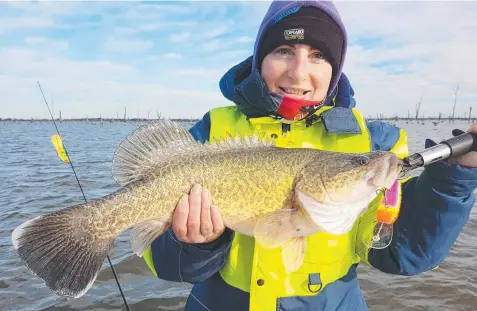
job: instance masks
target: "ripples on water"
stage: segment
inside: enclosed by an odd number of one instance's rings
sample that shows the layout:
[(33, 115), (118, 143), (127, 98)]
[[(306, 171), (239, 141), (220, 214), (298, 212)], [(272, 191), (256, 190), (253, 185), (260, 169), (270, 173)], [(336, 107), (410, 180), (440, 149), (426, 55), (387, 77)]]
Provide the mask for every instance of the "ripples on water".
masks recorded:
[[(103, 269), (92, 288), (80, 299), (67, 301), (52, 294), (39, 279), (33, 276), (20, 261), (11, 244), (11, 232), (16, 226), (33, 217), (83, 202), (82, 196), (70, 166), (59, 160), (49, 138), (56, 132), (51, 123), (31, 122), (0, 122), (0, 254), (0, 310), (120, 310), (124, 307), (111, 271), (106, 262)], [(438, 270), (415, 277), (402, 277), (390, 276), (362, 265), (359, 269), (360, 283), (371, 311), (390, 310), (418, 311), (423, 310), (475, 310), (477, 305), (477, 270), (476, 266), (477, 260), (477, 224), (474, 210), (469, 221), (460, 235), (449, 256)], [(65, 122), (59, 124), (60, 131), (87, 198), (92, 200), (119, 189), (111, 177), (111, 163), (115, 149), (124, 137), (140, 124), (138, 123), (99, 123)], [(127, 231), (117, 238), (110, 256), (120, 277), (121, 284), (132, 310), (182, 310), (191, 285), (158, 280), (150, 273), (143, 261), (131, 253)], [(415, 152), (423, 149), (425, 137), (439, 141), (450, 137), (453, 128), (468, 129), (469, 122), (443, 122), (436, 127), (429, 121), (425, 125), (401, 121), (396, 124), (408, 131), (410, 151)]]

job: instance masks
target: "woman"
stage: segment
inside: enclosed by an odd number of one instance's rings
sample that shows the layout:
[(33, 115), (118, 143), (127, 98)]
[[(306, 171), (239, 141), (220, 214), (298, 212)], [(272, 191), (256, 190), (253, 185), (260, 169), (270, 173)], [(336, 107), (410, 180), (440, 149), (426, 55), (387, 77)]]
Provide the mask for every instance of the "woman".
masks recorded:
[[(280, 253), (275, 249), (263, 249), (250, 237), (235, 233), (225, 227), (220, 216), (220, 207), (213, 206), (210, 192), (197, 184), (179, 202), (173, 218), (173, 229), (158, 238), (144, 256), (151, 269), (160, 279), (189, 282), (195, 284), (184, 310), (367, 310), (358, 284), (355, 267), (362, 261), (386, 273), (401, 275), (413, 275), (433, 269), (443, 261), (467, 220), (475, 199), (472, 192), (477, 186), (477, 154), (473, 152), (456, 159), (451, 163), (442, 162), (427, 167), (420, 176), (402, 181), (397, 188), (402, 195), (400, 216), (394, 226), (393, 238), (389, 246), (383, 249), (373, 249), (368, 242), (374, 227), (377, 209), (383, 201), (377, 200), (370, 204), (367, 211), (356, 219), (352, 229), (342, 235), (331, 235), (321, 232), (308, 237), (304, 265), (292, 274), (283, 270)], [(226, 132), (245, 134), (257, 130), (272, 137), (279, 147), (309, 147), (342, 152), (392, 151), (401, 157), (407, 156), (407, 138), (403, 130), (383, 122), (368, 122), (354, 107), (353, 90), (342, 70), (347, 48), (347, 34), (334, 4), (317, 1), (277, 1), (272, 3), (258, 32), (253, 56), (229, 70), (220, 81), (222, 94), (236, 105), (211, 110), (190, 130), (196, 139), (203, 141), (224, 137)], [(477, 131), (476, 125), (470, 130)]]

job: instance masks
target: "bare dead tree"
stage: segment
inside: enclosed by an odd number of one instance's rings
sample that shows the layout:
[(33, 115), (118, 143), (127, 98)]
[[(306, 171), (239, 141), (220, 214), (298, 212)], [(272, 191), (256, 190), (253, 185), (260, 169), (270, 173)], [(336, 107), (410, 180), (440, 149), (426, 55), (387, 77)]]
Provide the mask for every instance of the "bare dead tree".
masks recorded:
[(455, 118), (455, 110), (457, 101), (457, 97), (459, 88), (459, 83), (457, 83), (457, 85), (455, 89), (454, 90), (454, 102), (452, 114), (452, 120), (456, 119)]
[(422, 95), (421, 97), (418, 104), (416, 106), (416, 110), (415, 119), (417, 120), (419, 116), (419, 113), (422, 101)]
[(54, 119), (55, 114), (54, 109), (54, 105), (53, 94), (51, 96), (51, 101), (52, 111), (53, 121), (55, 118)]

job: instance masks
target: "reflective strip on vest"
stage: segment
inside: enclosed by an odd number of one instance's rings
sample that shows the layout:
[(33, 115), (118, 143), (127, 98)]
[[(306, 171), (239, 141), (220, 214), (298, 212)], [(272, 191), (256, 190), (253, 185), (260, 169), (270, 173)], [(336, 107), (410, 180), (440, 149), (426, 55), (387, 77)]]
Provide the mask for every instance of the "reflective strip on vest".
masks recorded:
[[(265, 249), (256, 243), (254, 238), (236, 232), (227, 261), (220, 273), (225, 282), (230, 285), (250, 293), (250, 311), (276, 310), (276, 302), (278, 297), (303, 296), (316, 295), (329, 284), (346, 275), (352, 265), (363, 259), (367, 262), (368, 243), (371, 239), (376, 219), (376, 210), (382, 199), (381, 194), (370, 205), (368, 209), (356, 222), (354, 226), (348, 233), (336, 236), (321, 232), (307, 237), (307, 248), (302, 266), (293, 273), (286, 272), (281, 261), (281, 248)], [(253, 118), (249, 120), (235, 107), (223, 107), (210, 110), (211, 123), (210, 142), (224, 139), (228, 133), (246, 135), (254, 131), (273, 138), (278, 147), (290, 148), (305, 147), (347, 153), (371, 152), (371, 138), (363, 117), (358, 111), (352, 109), (361, 130), (362, 134), (349, 134), (327, 133), (320, 119), (311, 126), (306, 127), (305, 120), (293, 122), (286, 133), (282, 133), (282, 122), (271, 117)], [(401, 157), (407, 152), (407, 147), (396, 144), (395, 147)], [(332, 107), (324, 107), (314, 113), (318, 116)], [(310, 275), (318, 281), (309, 286)], [(405, 134), (404, 141), (399, 143), (405, 144)]]

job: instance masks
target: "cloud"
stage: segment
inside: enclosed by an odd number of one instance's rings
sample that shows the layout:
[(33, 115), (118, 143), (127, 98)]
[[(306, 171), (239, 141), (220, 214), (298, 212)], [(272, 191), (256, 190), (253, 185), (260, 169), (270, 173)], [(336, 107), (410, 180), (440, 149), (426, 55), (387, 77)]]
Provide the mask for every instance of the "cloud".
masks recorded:
[(25, 40), (26, 43), (29, 44), (39, 44), (44, 43), (49, 39), (42, 37), (26, 37)]
[(242, 36), (238, 38), (237, 37), (237, 42), (242, 43), (248, 43), (256, 41), (254, 40), (256, 39), (249, 36)]
[[(359, 107), (367, 113), (373, 114), (377, 104), (381, 112), (388, 115), (396, 114), (407, 115), (407, 110), (411, 110), (423, 95), (423, 106), (437, 115), (439, 111), (447, 112), (453, 107), (452, 89), (458, 81), (462, 85), (461, 96), (474, 99), (477, 104), (477, 82), (474, 78), (477, 66), (473, 56), (477, 51), (477, 43), (470, 39), (477, 23), (473, 17), (477, 8), (476, 3), (426, 2), (413, 2), (399, 3), (378, 2), (352, 3), (338, 3), (352, 43), (347, 54), (345, 71), (353, 83)], [(461, 115), (468, 109), (468, 104), (457, 106)]]
[(4, 32), (11, 31), (16, 29), (35, 28), (49, 28), (54, 26), (53, 20), (46, 18), (38, 18), (34, 19), (28, 18), (23, 18), (6, 18), (0, 19), (0, 32)]
[(203, 34), (202, 35), (203, 38), (214, 38), (216, 37), (224, 34), (227, 33), (227, 32), (229, 28), (228, 26), (223, 26), (220, 28), (215, 28), (208, 31)]
[(166, 53), (164, 54), (151, 54), (144, 57), (138, 60), (138, 63), (151, 66), (155, 63), (169, 62), (172, 61), (181, 60), (183, 57), (183, 55), (179, 53)]
[(17, 10), (21, 10), (22, 15), (33, 16), (38, 16), (47, 15), (52, 16), (70, 14), (75, 15), (73, 14), (78, 13), (78, 9), (87, 8), (73, 1), (64, 1), (60, 2), (52, 1), (7, 1), (2, 4), (5, 12), (8, 9)]
[(165, 56), (163, 57), (170, 59), (181, 59), (182, 57), (182, 55), (177, 53), (167, 53), (163, 55)]
[(131, 35), (137, 32), (137, 30), (133, 28), (125, 27), (118, 27), (114, 29), (114, 33), (119, 36), (130, 35)]
[[(127, 106), (128, 117), (136, 117), (138, 112), (141, 117), (146, 117), (149, 110), (155, 115), (157, 111), (166, 117), (192, 117), (196, 118), (201, 116), (211, 107), (216, 107), (223, 103), (223, 98), (219, 93), (214, 91), (210, 92), (178, 89), (167, 89), (155, 84), (149, 83), (135, 84), (101, 80), (97, 81), (77, 81), (42, 79), (41, 83), (47, 97), (54, 95), (56, 111), (61, 111), (63, 118), (80, 117), (115, 117), (118, 110), (121, 114)], [(41, 97), (34, 79), (17, 79), (13, 81), (0, 75), (2, 93), (8, 96), (13, 96), (21, 91), (25, 95), (34, 99), (34, 105), (29, 106), (34, 116), (46, 118), (48, 114), (43, 105), (39, 104)], [(23, 103), (9, 109), (12, 117), (24, 117), (24, 110), (28, 103)]]
[(147, 50), (151, 48), (154, 44), (152, 41), (144, 40), (132, 39), (128, 39), (111, 37), (105, 42), (104, 47), (108, 50), (114, 52), (125, 53), (129, 53), (142, 52)]
[(216, 40), (207, 41), (206, 43), (202, 44), (202, 50), (205, 52), (213, 52), (218, 50), (224, 47), (224, 43), (220, 40), (216, 39)]
[(191, 36), (191, 33), (189, 32), (184, 32), (180, 33), (174, 33), (170, 35), (170, 41), (173, 42), (179, 43), (180, 42), (184, 42), (188, 40)]
[(223, 22), (222, 22), (218, 25), (212, 27), (204, 32), (199, 36), (203, 39), (205, 39), (214, 38), (225, 34), (231, 31), (231, 29), (234, 25), (233, 21), (228, 20)]
[(127, 7), (127, 12), (124, 13), (123, 18), (135, 21), (139, 20), (144, 21), (160, 20), (168, 16), (178, 16), (189, 15), (194, 13), (193, 5), (189, 4), (186, 2), (179, 2), (175, 4), (169, 3), (156, 3), (152, 2), (146, 3), (142, 3)]
[(45, 37), (35, 36), (29, 36), (24, 39), (24, 40), (26, 44), (33, 47), (38, 50), (40, 48), (44, 50), (46, 49), (50, 49), (58, 51), (61, 50), (66, 50), (70, 47), (68, 41), (60, 40), (52, 40)]
[[(129, 74), (134, 70), (131, 66), (107, 61), (73, 61), (60, 56), (54, 50), (49, 54), (45, 51), (37, 51), (26, 49), (11, 48), (0, 51), (0, 66), (2, 74), (10, 76), (13, 78), (21, 77), (37, 79), (35, 77), (41, 77), (61, 80), (65, 80), (65, 75), (70, 75), (75, 79), (79, 79), (96, 80), (105, 78), (123, 73)], [(24, 66), (17, 66), (20, 64), (24, 64)]]
[(191, 68), (189, 69), (184, 68), (176, 70), (170, 71), (170, 74), (180, 78), (199, 79), (203, 82), (206, 81), (210, 83), (213, 82), (217, 83), (226, 71), (226, 68)]

